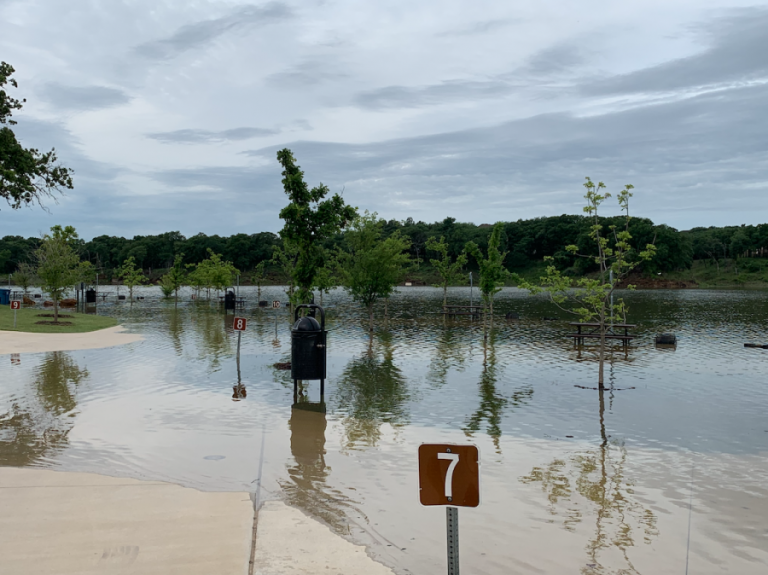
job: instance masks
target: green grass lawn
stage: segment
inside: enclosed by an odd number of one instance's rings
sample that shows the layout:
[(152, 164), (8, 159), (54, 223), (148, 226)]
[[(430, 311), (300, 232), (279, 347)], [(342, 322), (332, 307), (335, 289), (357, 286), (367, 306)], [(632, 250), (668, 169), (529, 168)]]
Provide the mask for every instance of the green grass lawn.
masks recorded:
[[(69, 322), (73, 325), (42, 325), (35, 323), (41, 321), (53, 321), (53, 317), (38, 317), (39, 314), (53, 314), (53, 308), (45, 308), (39, 305), (22, 309), (17, 311), (17, 322), (16, 331), (38, 333), (76, 333), (89, 332), (114, 326), (118, 323), (116, 319), (99, 315), (76, 313), (68, 309), (60, 309), (60, 321)], [(0, 330), (13, 331), (14, 313), (8, 305), (0, 305)], [(68, 315), (73, 317), (61, 317), (63, 315)]]

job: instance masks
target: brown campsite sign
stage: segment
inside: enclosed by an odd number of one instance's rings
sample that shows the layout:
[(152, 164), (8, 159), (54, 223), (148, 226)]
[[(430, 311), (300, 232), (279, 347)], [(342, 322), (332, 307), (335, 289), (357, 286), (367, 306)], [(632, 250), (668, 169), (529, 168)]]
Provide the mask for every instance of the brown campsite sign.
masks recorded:
[(478, 507), (480, 500), (479, 477), (479, 452), (477, 447), (472, 445), (432, 444), (422, 444), (418, 449), (420, 500), (421, 504), (427, 506), (441, 505), (463, 507)]

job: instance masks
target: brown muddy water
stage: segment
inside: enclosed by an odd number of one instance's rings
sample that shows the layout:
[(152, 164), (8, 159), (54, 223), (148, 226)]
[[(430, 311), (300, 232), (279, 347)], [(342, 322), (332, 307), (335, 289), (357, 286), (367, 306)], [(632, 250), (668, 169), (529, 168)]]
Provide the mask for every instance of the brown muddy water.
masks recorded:
[[(400, 573), (445, 573), (445, 511), (418, 505), (416, 454), (420, 442), (476, 443), (481, 453), (481, 507), (459, 511), (462, 570), (474, 574), (544, 573), (609, 574), (712, 573), (765, 574), (768, 567), (768, 350), (743, 348), (744, 342), (768, 343), (768, 293), (743, 291), (652, 291), (626, 294), (637, 338), (626, 356), (617, 350), (606, 370), (610, 381), (602, 397), (595, 389), (597, 365), (589, 352), (574, 350), (566, 321), (549, 303), (509, 288), (499, 293), (496, 310), (519, 312), (522, 320), (499, 319), (484, 350), (481, 325), (464, 318), (446, 322), (439, 315), (442, 293), (432, 288), (403, 288), (389, 303), (390, 319), (381, 318), (371, 339), (366, 331), (364, 314), (339, 290), (325, 297), (329, 326), (326, 414), (293, 408), (290, 375), (271, 366), (290, 358), (289, 312), (255, 308), (255, 290), (241, 289), (250, 300), (248, 330), (242, 338), (241, 376), (248, 397), (234, 402), (236, 338), (213, 303), (162, 301), (156, 288), (143, 288), (143, 302), (99, 305), (97, 312), (118, 317), (128, 330), (144, 335), (145, 341), (102, 350), (0, 356), (0, 465), (43, 467), (167, 481), (206, 490), (258, 491), (261, 499), (280, 498), (328, 524), (337, 533), (368, 546), (371, 554)], [(663, 330), (679, 335), (676, 348), (656, 348), (652, 335)], [(450, 290), (451, 304), (468, 303), (469, 288)], [(302, 402), (319, 401), (318, 383), (309, 383)], [(265, 288), (261, 299), (286, 299), (280, 288)]]

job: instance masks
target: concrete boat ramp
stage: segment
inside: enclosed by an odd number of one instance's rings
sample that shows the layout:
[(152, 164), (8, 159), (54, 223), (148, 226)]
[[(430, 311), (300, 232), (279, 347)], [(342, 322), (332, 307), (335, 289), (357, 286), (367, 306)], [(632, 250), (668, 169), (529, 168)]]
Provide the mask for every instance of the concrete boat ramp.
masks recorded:
[(336, 535), (327, 527), (279, 501), (267, 501), (256, 513), (249, 493), (209, 493), (162, 482), (115, 478), (93, 474), (61, 472), (43, 469), (6, 467), (0, 470), (0, 574), (71, 575), (109, 574), (142, 575), (249, 575), (350, 574), (391, 575), (392, 571), (368, 557), (363, 546), (357, 546)]

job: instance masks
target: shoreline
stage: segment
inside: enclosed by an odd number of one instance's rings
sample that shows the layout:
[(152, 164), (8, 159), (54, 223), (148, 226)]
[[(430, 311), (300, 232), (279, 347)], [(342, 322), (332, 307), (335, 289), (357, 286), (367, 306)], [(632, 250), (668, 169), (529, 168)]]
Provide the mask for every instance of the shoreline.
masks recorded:
[(264, 575), (326, 573), (393, 575), (393, 570), (371, 558), (363, 545), (357, 545), (332, 532), (328, 526), (279, 500), (268, 500), (255, 510), (250, 492), (206, 492), (168, 482), (113, 477), (98, 474), (23, 467), (0, 467), (0, 501), (6, 511), (0, 519), (0, 554), (5, 564), (19, 573), (32, 572), (59, 575), (102, 572), (115, 569), (150, 575), (183, 571), (190, 575), (206, 575), (210, 573)]
[(108, 348), (144, 340), (143, 335), (126, 332), (123, 325), (115, 326), (89, 332), (51, 334), (53, 333), (37, 333), (0, 330), (0, 355), (27, 353), (37, 353), (61, 351), (73, 351)]

